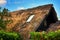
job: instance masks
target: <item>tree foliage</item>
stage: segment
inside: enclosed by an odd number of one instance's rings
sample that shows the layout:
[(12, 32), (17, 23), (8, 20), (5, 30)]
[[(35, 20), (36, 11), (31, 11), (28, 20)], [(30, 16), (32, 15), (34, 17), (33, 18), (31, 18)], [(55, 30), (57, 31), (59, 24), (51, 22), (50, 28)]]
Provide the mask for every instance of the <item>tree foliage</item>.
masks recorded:
[(22, 40), (22, 38), (20, 34), (19, 33), (11, 32), (6, 32), (2, 30), (0, 30), (0, 40)]
[(30, 33), (31, 37), (30, 40), (60, 40), (60, 30), (59, 30), (55, 31), (56, 32), (51, 31), (47, 33), (48, 32), (32, 32)]
[(3, 18), (3, 16), (10, 16), (9, 10), (5, 8), (2, 9), (0, 6), (0, 16), (2, 20)]
[(8, 21), (9, 20), (3, 20), (5, 16), (8, 17), (10, 16), (9, 11), (8, 9), (4, 8), (2, 9), (0, 6), (0, 28), (5, 28)]
[(5, 8), (2, 10), (2, 14), (5, 16), (9, 16), (9, 10)]

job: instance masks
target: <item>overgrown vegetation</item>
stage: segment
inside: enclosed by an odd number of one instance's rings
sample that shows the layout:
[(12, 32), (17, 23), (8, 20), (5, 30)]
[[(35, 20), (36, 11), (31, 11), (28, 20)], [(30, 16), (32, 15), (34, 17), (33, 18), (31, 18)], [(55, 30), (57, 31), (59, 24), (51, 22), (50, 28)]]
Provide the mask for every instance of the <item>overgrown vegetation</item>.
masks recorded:
[(22, 40), (22, 39), (20, 35), (20, 34), (13, 32), (6, 32), (1, 30), (0, 33), (0, 40)]
[(5, 22), (4, 21), (0, 19), (0, 29), (3, 28), (3, 30), (6, 26)]
[(10, 16), (9, 11), (8, 9), (4, 8), (2, 9), (0, 6), (0, 29), (3, 28), (1, 29), (5, 29), (5, 28), (7, 24), (7, 22), (8, 24), (10, 20), (4, 20), (4, 17), (9, 17)]
[[(15, 32), (7, 32), (3, 31), (6, 27), (7, 24), (12, 22), (12, 20), (9, 20), (5, 17), (11, 17), (10, 13), (9, 15), (9, 10), (5, 8), (1, 9), (1, 6), (0, 9), (0, 40), (22, 40), (22, 39), (21, 35)], [(4, 19), (5, 18), (7, 19)], [(3, 29), (3, 30), (2, 31), (2, 29)]]
[(60, 40), (60, 30), (58, 30), (54, 32), (52, 31), (51, 31), (47, 33), (43, 31), (44, 32), (33, 32), (29, 33), (31, 34), (31, 36), (30, 40)]

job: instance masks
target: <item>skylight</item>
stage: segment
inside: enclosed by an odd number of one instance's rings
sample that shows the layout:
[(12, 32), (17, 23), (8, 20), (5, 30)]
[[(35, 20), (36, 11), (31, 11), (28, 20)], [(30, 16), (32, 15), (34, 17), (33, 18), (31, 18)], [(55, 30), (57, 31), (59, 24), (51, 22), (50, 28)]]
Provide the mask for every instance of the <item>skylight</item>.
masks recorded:
[(30, 22), (35, 15), (31, 15), (26, 22)]

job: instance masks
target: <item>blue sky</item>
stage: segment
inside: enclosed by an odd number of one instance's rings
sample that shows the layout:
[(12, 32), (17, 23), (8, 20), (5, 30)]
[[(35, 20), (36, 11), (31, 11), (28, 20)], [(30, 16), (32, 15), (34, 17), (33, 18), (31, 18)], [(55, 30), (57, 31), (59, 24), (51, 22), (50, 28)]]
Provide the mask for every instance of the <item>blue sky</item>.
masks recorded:
[(0, 0), (0, 6), (4, 8), (4, 7), (10, 10), (11, 11), (19, 10), (24, 9), (31, 8), (43, 5), (48, 4), (53, 4), (54, 7), (57, 13), (58, 18), (60, 19), (60, 0)]

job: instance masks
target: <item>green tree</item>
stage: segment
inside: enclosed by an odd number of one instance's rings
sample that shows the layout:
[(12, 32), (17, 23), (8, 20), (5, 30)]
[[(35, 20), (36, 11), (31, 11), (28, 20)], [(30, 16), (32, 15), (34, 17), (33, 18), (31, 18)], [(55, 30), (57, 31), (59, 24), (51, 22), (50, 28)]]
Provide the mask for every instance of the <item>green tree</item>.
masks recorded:
[(9, 10), (5, 8), (2, 10), (3, 17), (4, 16), (9, 16)]
[(0, 20), (1, 18), (1, 7), (0, 9)]
[(2, 20), (4, 16), (10, 16), (9, 10), (5, 8), (1, 9), (1, 6), (0, 9), (0, 17)]
[(6, 22), (9, 20), (3, 20), (5, 15), (6, 16), (8, 17), (9, 15), (9, 10), (5, 8), (3, 10), (0, 6), (0, 28), (5, 28), (6, 26)]

